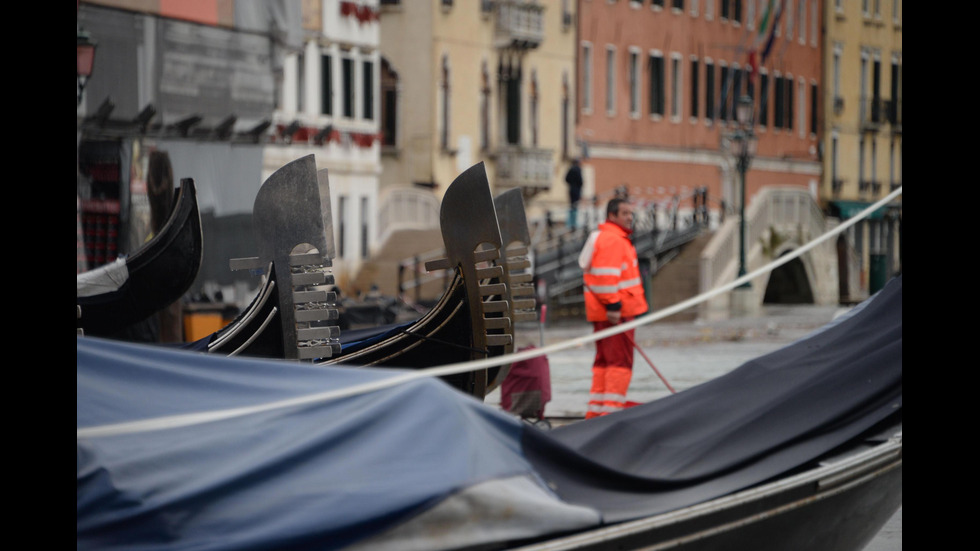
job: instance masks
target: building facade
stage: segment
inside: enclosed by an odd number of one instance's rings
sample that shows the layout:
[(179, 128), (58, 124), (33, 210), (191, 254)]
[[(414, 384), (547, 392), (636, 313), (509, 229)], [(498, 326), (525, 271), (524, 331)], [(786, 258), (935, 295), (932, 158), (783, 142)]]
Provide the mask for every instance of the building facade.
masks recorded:
[(382, 3), (383, 99), (382, 113), (384, 141), (382, 186), (388, 194), (408, 189), (425, 190), (437, 200), (457, 175), (477, 162), (485, 162), (494, 194), (516, 187), (523, 190), (530, 216), (547, 206), (566, 203), (562, 181), (573, 143), (574, 67), (574, 2), (557, 0), (535, 1), (503, 0), (482, 2), (430, 0), (426, 1), (387, 1)]
[[(301, 0), (171, 3), (96, 0), (78, 3), (78, 27), (97, 42), (95, 69), (79, 100), (79, 187), (80, 219), (89, 219), (85, 211), (115, 211), (118, 228), (116, 248), (121, 254), (139, 247), (148, 232), (144, 169), (148, 151), (167, 152), (177, 180), (192, 177), (197, 185), (205, 240), (205, 260), (191, 294), (221, 295), (225, 301), (245, 304), (259, 282), (253, 275), (229, 270), (229, 259), (256, 255), (251, 221), (253, 201), (261, 184), (276, 170), (289, 162), (313, 153), (318, 169), (328, 169), (330, 193), (320, 193), (324, 212), (331, 215), (335, 244), (334, 275), (342, 289), (372, 252), (377, 233), (377, 202), (380, 171), (379, 1)], [(87, 265), (112, 260), (103, 255)]]
[[(824, 168), (820, 197), (827, 213), (844, 221), (902, 186), (902, 0), (828, 0), (824, 7), (826, 13), (825, 70), (826, 93), (824, 97), (825, 126), (822, 138)], [(860, 300), (882, 287), (886, 279), (901, 268), (901, 196), (886, 208), (880, 209), (869, 218), (851, 227), (838, 243), (841, 301), (848, 302)]]
[(740, 179), (728, 138), (735, 126), (735, 105), (741, 96), (750, 96), (754, 110), (752, 128), (758, 144), (745, 181), (747, 205), (764, 186), (787, 186), (806, 189), (816, 196), (821, 169), (817, 153), (821, 88), (821, 11), (817, 0), (621, 0), (581, 0), (578, 45), (578, 102), (576, 134), (598, 198), (604, 202), (619, 188), (641, 203), (679, 201), (681, 211), (691, 208), (691, 197), (696, 189), (706, 189), (712, 223), (740, 204)]
[(274, 115), (273, 141), (265, 151), (266, 169), (274, 170), (289, 161), (307, 154), (315, 155), (318, 169), (327, 169), (329, 181), (329, 199), (321, 189), (322, 203), (330, 205), (336, 251), (333, 269), (338, 286), (346, 293), (354, 293), (353, 282), (363, 262), (371, 257), (377, 245), (381, 142), (380, 135), (380, 12), (378, 0), (304, 0), (302, 4), (303, 22), (303, 40), (301, 49), (287, 53), (283, 61), (282, 95)]

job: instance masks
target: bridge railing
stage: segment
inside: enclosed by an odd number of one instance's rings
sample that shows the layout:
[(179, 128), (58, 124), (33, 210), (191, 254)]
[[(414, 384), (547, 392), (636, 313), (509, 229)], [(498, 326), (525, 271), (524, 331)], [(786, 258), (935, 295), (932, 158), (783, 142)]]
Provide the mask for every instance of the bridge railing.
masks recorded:
[[(763, 243), (773, 230), (791, 236), (801, 244), (824, 233), (826, 223), (823, 215), (809, 191), (799, 188), (765, 187), (753, 197), (746, 211), (746, 261), (748, 265), (757, 264), (763, 253)], [(701, 262), (699, 289), (703, 293), (737, 278), (739, 250), (739, 217), (731, 217), (721, 225), (701, 254)], [(722, 296), (717, 301), (726, 301), (728, 297)]]

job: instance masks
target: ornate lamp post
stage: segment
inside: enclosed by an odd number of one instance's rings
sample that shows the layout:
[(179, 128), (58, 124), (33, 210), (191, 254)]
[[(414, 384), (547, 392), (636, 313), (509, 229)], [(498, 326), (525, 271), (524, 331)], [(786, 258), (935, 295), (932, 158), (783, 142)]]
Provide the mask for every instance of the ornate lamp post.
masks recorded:
[[(746, 276), (746, 222), (745, 217), (746, 195), (746, 174), (756, 149), (756, 136), (753, 131), (753, 116), (754, 102), (750, 96), (744, 95), (739, 98), (736, 108), (737, 129), (730, 134), (732, 150), (740, 177), (740, 208), (739, 264), (738, 277)], [(751, 283), (747, 281), (738, 287), (747, 288), (751, 287)]]
[(93, 70), (96, 45), (90, 38), (89, 34), (82, 30), (77, 30), (77, 82), (78, 86), (77, 95), (77, 105), (80, 105), (83, 97), (83, 90)]

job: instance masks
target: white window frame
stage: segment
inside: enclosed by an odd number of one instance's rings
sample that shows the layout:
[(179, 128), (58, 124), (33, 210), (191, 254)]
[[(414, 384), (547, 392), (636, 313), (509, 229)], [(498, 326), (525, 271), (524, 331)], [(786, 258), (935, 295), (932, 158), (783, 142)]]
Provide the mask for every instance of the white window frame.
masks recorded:
[(683, 87), (683, 57), (681, 53), (673, 52), (670, 56), (670, 68), (669, 73), (671, 78), (670, 91), (671, 89), (670, 110), (671, 121), (676, 123), (681, 121), (683, 108), (683, 97), (682, 93)]
[(798, 7), (797, 11), (798, 21), (798, 32), (799, 44), (804, 45), (806, 44), (806, 20), (807, 16), (806, 11), (806, 0), (798, 0)]
[(582, 49), (582, 112), (586, 114), (591, 114), (593, 110), (593, 103), (594, 99), (593, 90), (593, 72), (594, 50), (591, 42), (583, 41), (581, 45)]
[(633, 46), (629, 46), (629, 60), (628, 67), (629, 73), (630, 105), (629, 116), (633, 119), (639, 119), (641, 110), (640, 108), (641, 100), (640, 96), (642, 73), (641, 63), (642, 51), (640, 48)]

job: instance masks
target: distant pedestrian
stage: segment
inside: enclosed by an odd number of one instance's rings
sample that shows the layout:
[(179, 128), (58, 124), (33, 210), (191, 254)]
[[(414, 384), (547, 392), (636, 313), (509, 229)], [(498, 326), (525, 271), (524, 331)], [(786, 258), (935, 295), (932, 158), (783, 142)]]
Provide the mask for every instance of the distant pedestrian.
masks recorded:
[[(596, 332), (633, 319), (648, 309), (636, 251), (630, 239), (632, 231), (633, 213), (632, 205), (626, 199), (614, 198), (607, 205), (607, 218), (585, 247), (591, 246), (591, 252), (585, 249), (580, 257), (583, 273), (587, 319), (592, 323)], [(593, 418), (623, 409), (626, 404), (626, 396), (631, 379), (634, 354), (634, 329), (597, 341), (589, 403), (586, 418)]]
[(575, 158), (571, 160), (571, 165), (565, 176), (565, 181), (568, 186), (569, 205), (568, 224), (569, 228), (575, 228), (577, 224), (577, 207), (581, 197), (583, 181), (579, 158)]

